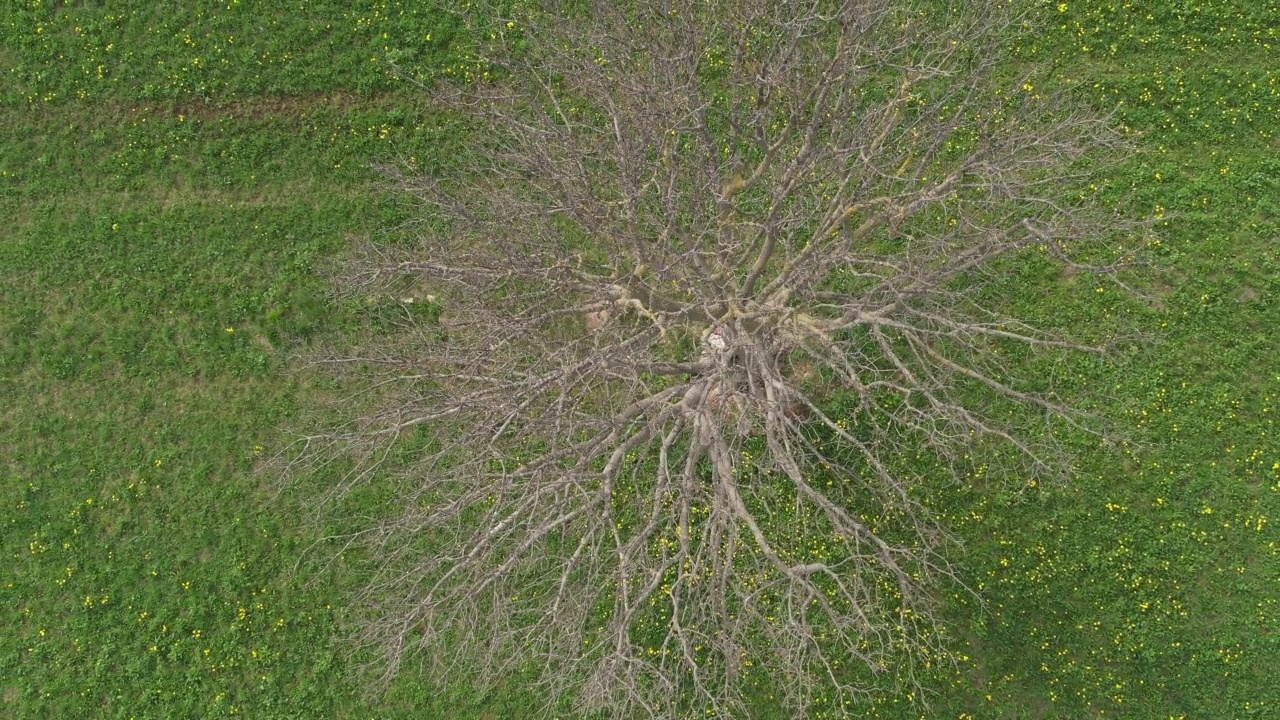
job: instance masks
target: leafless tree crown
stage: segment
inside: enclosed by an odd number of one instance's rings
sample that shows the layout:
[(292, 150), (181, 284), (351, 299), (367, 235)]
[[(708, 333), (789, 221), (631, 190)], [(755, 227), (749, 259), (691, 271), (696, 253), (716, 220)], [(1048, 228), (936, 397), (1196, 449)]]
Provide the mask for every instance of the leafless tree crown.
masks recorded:
[(963, 458), (997, 440), (1037, 471), (1054, 469), (1041, 447), (971, 399), (985, 395), (1073, 423), (1071, 410), (1008, 379), (999, 349), (1075, 347), (1000, 312), (981, 290), (1007, 255), (1040, 251), (1068, 262), (1073, 244), (1111, 231), (1101, 213), (1061, 198), (1082, 156), (1118, 141), (1105, 122), (1010, 79), (998, 49), (1011, 20), (1004, 3), (892, 0), (595, 1), (573, 11), (556, 3), (490, 24), (484, 32), (498, 51), (484, 77), (438, 96), (483, 127), (463, 171), (442, 179), (395, 176), (444, 227), (407, 252), (368, 247), (346, 275), (347, 287), (367, 291), (411, 275), (440, 311), (438, 322), (415, 325), (357, 359), (375, 368), (390, 405), (328, 439), (370, 459), (412, 426), (428, 426), (432, 444), (410, 468), (415, 490), (398, 515), (365, 535), (385, 564), (360, 600), (369, 610), (363, 639), (381, 650), (389, 674), (411, 653), (488, 682), (533, 663), (552, 695), (610, 715), (744, 717), (755, 686), (798, 714), (849, 711), (880, 677), (910, 687), (914, 664), (943, 661), (926, 591), (946, 568), (937, 551), (945, 533), (913, 495), (912, 457)]

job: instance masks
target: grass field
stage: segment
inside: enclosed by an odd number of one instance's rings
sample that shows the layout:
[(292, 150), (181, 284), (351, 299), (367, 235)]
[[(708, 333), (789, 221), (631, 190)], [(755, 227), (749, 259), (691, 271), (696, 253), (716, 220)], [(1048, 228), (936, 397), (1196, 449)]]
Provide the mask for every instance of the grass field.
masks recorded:
[[(322, 379), (288, 372), (291, 356), (312, 344), (356, 338), (367, 321), (365, 308), (331, 301), (321, 273), (352, 237), (380, 236), (405, 219), (406, 208), (377, 189), (370, 163), (401, 159), (427, 167), (447, 164), (456, 139), (415, 89), (388, 74), (392, 59), (413, 73), (466, 73), (448, 48), (456, 29), (448, 16), (409, 2), (227, 2), (196, 9), (5, 0), (0, 12), (0, 481), (3, 571), (0, 575), (0, 716), (13, 718), (382, 717), (519, 718), (539, 703), (514, 680), (505, 693), (479, 694), (460, 683), (446, 696), (430, 695), (408, 672), (384, 695), (369, 696), (349, 677), (355, 663), (337, 637), (350, 572), (310, 549), (317, 531), (255, 466), (309, 422), (305, 409), (333, 393)], [(938, 505), (966, 545), (959, 566), (984, 603), (958, 592), (946, 608), (962, 662), (934, 677), (933, 718), (1259, 718), (1280, 714), (1280, 426), (1280, 4), (1276, 0), (1080, 1), (1029, 4), (1042, 31), (1021, 49), (1039, 92), (1073, 92), (1130, 128), (1142, 152), (1098, 174), (1096, 193), (1128, 214), (1156, 218), (1158, 233), (1132, 277), (1155, 297), (1145, 304), (1086, 274), (1065, 278), (1029, 267), (1008, 298), (1048, 326), (1144, 335), (1107, 363), (1080, 360), (1062, 382), (1096, 392), (1098, 407), (1128, 431), (1128, 445), (1086, 453), (1071, 483), (1010, 493), (975, 477), (938, 495)], [(923, 711), (889, 698), (864, 710), (867, 717), (920, 717)]]

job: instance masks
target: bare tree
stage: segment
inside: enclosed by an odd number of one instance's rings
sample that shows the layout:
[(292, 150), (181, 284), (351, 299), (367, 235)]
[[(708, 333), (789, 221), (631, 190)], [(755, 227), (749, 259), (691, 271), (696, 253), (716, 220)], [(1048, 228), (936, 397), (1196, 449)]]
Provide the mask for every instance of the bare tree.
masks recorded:
[(882, 679), (913, 689), (915, 664), (944, 662), (928, 592), (945, 575), (944, 530), (915, 494), (922, 457), (960, 463), (1002, 446), (1038, 475), (1061, 469), (1041, 429), (1019, 432), (1005, 406), (1078, 428), (1080, 417), (1051, 393), (1017, 379), (1008, 350), (1091, 349), (1006, 316), (988, 290), (1016, 254), (1041, 252), (1068, 264), (1081, 244), (1115, 233), (1119, 223), (1066, 192), (1087, 153), (1121, 144), (1104, 119), (1037, 93), (1029, 81), (1011, 75), (1000, 50), (1014, 22), (1005, 4), (883, 0), (638, 0), (545, 6), (487, 26), (487, 72), (437, 97), (475, 121), (473, 152), (445, 179), (392, 172), (397, 187), (420, 198), (434, 228), (411, 250), (365, 247), (343, 276), (347, 291), (382, 292), (410, 276), (440, 315), (410, 323), (369, 350), (322, 360), (344, 367), (364, 366), (382, 406), (341, 431), (309, 440), (304, 459), (335, 451), (358, 458), (341, 491), (372, 476), (385, 452), (412, 427), (426, 426), (431, 440), (406, 472), (413, 490), (393, 517), (361, 533), (383, 568), (359, 597), (367, 613), (361, 638), (380, 650), (386, 676), (418, 650), (443, 678), (459, 672), (489, 683), (514, 669), (537, 667), (551, 694), (612, 715), (744, 717), (753, 683), (797, 714), (847, 711)]

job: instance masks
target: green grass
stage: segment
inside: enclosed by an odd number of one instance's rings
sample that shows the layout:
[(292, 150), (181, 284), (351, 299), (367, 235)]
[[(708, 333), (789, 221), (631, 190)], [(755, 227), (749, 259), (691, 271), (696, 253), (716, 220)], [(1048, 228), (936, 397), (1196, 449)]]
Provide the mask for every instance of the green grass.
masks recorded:
[[(467, 72), (448, 47), (457, 30), (448, 17), (417, 3), (227, 3), (195, 10), (8, 1), (0, 15), (0, 218), (0, 485), (3, 573), (0, 577), (0, 717), (517, 717), (538, 702), (519, 687), (484, 696), (459, 683), (447, 696), (433, 696), (408, 672), (386, 694), (369, 696), (350, 676), (355, 663), (338, 639), (351, 572), (312, 546), (317, 531), (255, 466), (310, 422), (307, 409), (331, 392), (311, 376), (289, 374), (290, 356), (313, 343), (356, 337), (366, 319), (357, 308), (332, 303), (320, 273), (353, 236), (377, 236), (404, 219), (407, 208), (377, 191), (369, 163), (401, 156), (426, 167), (446, 165), (457, 148), (449, 124), (386, 71), (392, 59), (414, 73)], [(1099, 327), (1146, 335), (1107, 364), (1081, 360), (1055, 370), (1064, 389), (1096, 392), (1098, 407), (1128, 430), (1128, 446), (1086, 453), (1072, 482), (1010, 494), (976, 478), (938, 493), (936, 503), (965, 543), (960, 570), (985, 603), (958, 592), (947, 607), (962, 662), (935, 675), (932, 717), (1269, 717), (1280, 711), (1274, 668), (1280, 665), (1280, 358), (1275, 351), (1280, 332), (1280, 150), (1272, 119), (1280, 110), (1280, 6), (1273, 0), (1193, 0), (1123, 4), (1090, 0), (1036, 5), (1046, 30), (1019, 53), (1044, 71), (1037, 90), (1076, 92), (1132, 129), (1142, 153), (1099, 174), (1097, 194), (1126, 213), (1159, 218), (1157, 239), (1131, 277), (1156, 297), (1146, 306), (1098, 278), (1029, 275), (1009, 290), (1011, 301), (1045, 323), (1088, 333)], [(866, 710), (869, 716), (916, 717), (922, 712), (890, 699)]]
[[(428, 697), (410, 681), (371, 698), (353, 680), (349, 649), (340, 645), (342, 578), (315, 572), (328, 557), (306, 552), (312, 541), (293, 504), (253, 468), (289, 440), (283, 432), (323, 390), (286, 372), (291, 354), (316, 337), (356, 330), (363, 318), (333, 305), (319, 271), (354, 236), (376, 235), (404, 219), (403, 207), (375, 190), (369, 163), (402, 154), (428, 166), (448, 147), (448, 130), (415, 93), (400, 88), (371, 56), (383, 54), (380, 33), (448, 36), (442, 16), (413, 9), (309, 5), (307, 11), (239, 2), (204, 15), (32, 3), (0, 15), (6, 74), (0, 98), (0, 216), (7, 218), (0, 250), (0, 471), (4, 561), (0, 647), (0, 717), (417, 717), (502, 711), (504, 701), (458, 690), (454, 697)], [(167, 74), (154, 59), (180, 56), (186, 33), (215, 53), (219, 36), (256, 38), (202, 75)], [(107, 62), (107, 77), (100, 81), (84, 70), (94, 62)], [(295, 48), (294, 64), (261, 61)]]
[(1136, 302), (1105, 281), (1083, 275), (1066, 280), (1033, 276), (1010, 299), (1043, 322), (1087, 333), (1098, 325), (1141, 337), (1139, 343), (1104, 363), (1059, 370), (1062, 388), (1096, 390), (1100, 408), (1120, 423), (1129, 440), (1123, 447), (1084, 454), (1078, 475), (1065, 485), (1006, 495), (971, 488), (939, 500), (965, 544), (962, 562), (970, 586), (980, 591), (984, 606), (958, 593), (950, 609), (965, 660), (948, 683), (941, 677), (933, 717), (1132, 717), (1136, 718), (1269, 717), (1280, 711), (1274, 668), (1280, 664), (1280, 545), (1274, 524), (1280, 510), (1280, 360), (1275, 354), (1280, 302), (1280, 167), (1274, 119), (1280, 111), (1280, 5), (1275, 2), (1217, 1), (1175, 3), (1042, 2), (1036, 11), (1050, 29), (1020, 51), (1029, 63), (1055, 64), (1037, 84), (1042, 92), (1075, 91), (1131, 129), (1140, 146), (1138, 157), (1102, 172), (1096, 183), (1104, 203), (1158, 220), (1143, 266), (1128, 275), (1152, 295), (1153, 303)]

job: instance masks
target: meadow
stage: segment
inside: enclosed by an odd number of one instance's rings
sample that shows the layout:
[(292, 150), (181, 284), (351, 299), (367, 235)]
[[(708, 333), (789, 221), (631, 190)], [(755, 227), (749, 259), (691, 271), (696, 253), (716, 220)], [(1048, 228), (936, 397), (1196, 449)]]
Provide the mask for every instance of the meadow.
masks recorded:
[[(377, 308), (334, 297), (325, 276), (353, 238), (394, 239), (414, 209), (379, 187), (373, 164), (393, 162), (440, 170), (464, 147), (417, 86), (394, 76), (467, 76), (454, 44), (456, 20), (419, 2), (272, 3), (231, 0), (194, 8), (7, 0), (0, 12), (0, 480), (0, 628), (0, 717), (523, 718), (541, 699), (515, 678), (497, 692), (477, 692), (461, 681), (445, 694), (432, 693), (406, 671), (386, 692), (369, 694), (341, 637), (345, 597), (359, 574), (320, 541), (324, 532), (305, 512), (307, 494), (325, 485), (323, 474), (285, 490), (258, 469), (339, 394), (338, 382), (296, 369), (296, 357), (313, 347), (368, 341)], [(1273, 0), (1025, 2), (1037, 33), (1014, 48), (1012, 60), (1034, 71), (1028, 92), (1069, 93), (1114, 115), (1140, 148), (1134, 157), (1098, 170), (1091, 192), (1127, 215), (1151, 218), (1154, 231), (1125, 277), (1150, 296), (1145, 301), (1086, 273), (1069, 276), (1032, 262), (1007, 290), (1009, 301), (1044, 326), (1133, 337), (1105, 362), (1084, 357), (1054, 371), (1125, 432), (1123, 444), (1086, 449), (1070, 483), (1016, 488), (975, 475), (936, 491), (935, 505), (963, 543), (955, 562), (975, 594), (952, 592), (942, 611), (954, 629), (957, 665), (926, 670), (933, 703), (927, 712), (889, 696), (858, 712), (882, 718), (1248, 718), (1280, 714), (1280, 536), (1280, 139), (1280, 4)]]

